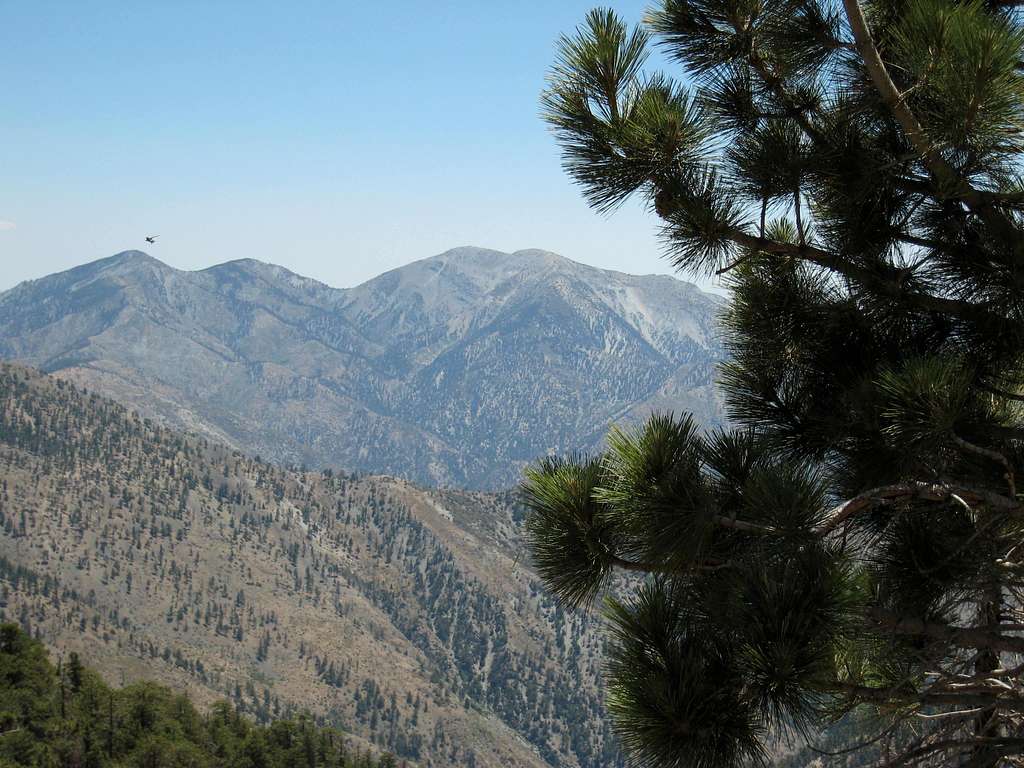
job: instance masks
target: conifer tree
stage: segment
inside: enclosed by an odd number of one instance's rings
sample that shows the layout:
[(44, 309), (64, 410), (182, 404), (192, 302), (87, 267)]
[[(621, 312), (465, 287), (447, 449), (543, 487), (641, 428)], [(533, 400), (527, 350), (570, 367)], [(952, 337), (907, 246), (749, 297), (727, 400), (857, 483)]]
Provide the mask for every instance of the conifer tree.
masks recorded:
[[(607, 706), (626, 750), (640, 765), (715, 768), (763, 761), (774, 739), (793, 726), (811, 732), (850, 711), (871, 711), (890, 746), (885, 765), (1015, 766), (1024, 763), (1024, 502), (1018, 488), (1024, 460), (1024, 189), (1021, 172), (1024, 118), (1024, 28), (1018, 0), (664, 0), (633, 30), (610, 10), (593, 10), (574, 34), (563, 37), (542, 103), (569, 172), (593, 207), (606, 213), (637, 194), (660, 219), (667, 253), (676, 267), (692, 275), (720, 275), (732, 290), (722, 321), (729, 354), (719, 376), (731, 429), (704, 434), (688, 416), (656, 415), (642, 425), (611, 430), (603, 455), (544, 459), (529, 471), (524, 485), (532, 556), (547, 585), (569, 606), (587, 606), (606, 590), (615, 571), (640, 574), (622, 599), (608, 599)], [(655, 41), (679, 68), (679, 77), (646, 71), (647, 54)]]

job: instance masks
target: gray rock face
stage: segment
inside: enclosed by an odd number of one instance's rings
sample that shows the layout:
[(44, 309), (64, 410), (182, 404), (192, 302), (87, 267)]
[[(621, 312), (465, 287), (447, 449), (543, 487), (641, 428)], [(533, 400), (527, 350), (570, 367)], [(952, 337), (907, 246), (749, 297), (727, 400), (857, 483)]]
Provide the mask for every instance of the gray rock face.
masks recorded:
[(0, 295), (0, 355), (70, 378), (128, 404), (146, 415), (224, 440), (248, 452), (279, 461), (396, 475), (424, 483), (494, 489), (517, 482), (523, 466), (542, 454), (597, 448), (610, 422), (639, 420), (651, 410), (689, 410), (709, 424), (721, 420), (721, 406), (713, 390), (714, 365), (723, 355), (715, 326), (721, 300), (668, 276), (634, 276), (588, 267), (544, 251), (499, 252), (461, 247), (386, 273), (353, 289), (335, 289), (275, 266), (249, 260), (234, 261), (196, 272), (179, 271), (135, 250), (15, 287)]

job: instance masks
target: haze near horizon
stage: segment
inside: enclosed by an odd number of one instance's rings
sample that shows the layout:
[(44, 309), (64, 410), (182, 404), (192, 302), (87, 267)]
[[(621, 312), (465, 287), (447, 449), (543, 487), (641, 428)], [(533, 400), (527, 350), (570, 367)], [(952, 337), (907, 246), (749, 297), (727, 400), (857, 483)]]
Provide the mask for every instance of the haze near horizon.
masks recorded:
[[(469, 243), (505, 252), (539, 247), (594, 266), (637, 274), (674, 272), (661, 255), (656, 221), (633, 203), (607, 218), (590, 211), (561, 169), (557, 147), (539, 117), (538, 98), (559, 34), (577, 25), (592, 2), (531, 3), (512, 10), (453, 1), (425, 10), (411, 1), (380, 8), (306, 1), (286, 8), (269, 3), (176, 4), (173, 8), (109, 2), (79, 10), (54, 1), (11, 7), (6, 18), (9, 35), (0, 60), (10, 74), (8, 119), (0, 127), (0, 149), (9, 183), (0, 200), (0, 289), (130, 249), (140, 249), (178, 269), (196, 269), (243, 257), (270, 262), (337, 287), (351, 287), (390, 269)], [(619, 8), (633, 22), (640, 20), (646, 3), (629, 1)]]

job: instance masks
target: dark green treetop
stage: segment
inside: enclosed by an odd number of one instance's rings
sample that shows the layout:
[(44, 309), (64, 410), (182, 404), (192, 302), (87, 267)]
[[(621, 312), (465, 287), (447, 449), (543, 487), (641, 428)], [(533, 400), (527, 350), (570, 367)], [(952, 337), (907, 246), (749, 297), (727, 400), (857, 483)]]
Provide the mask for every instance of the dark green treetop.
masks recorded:
[[(1012, 765), (1024, 756), (1024, 578), (1024, 503), (1016, 486), (1024, 460), (1024, 187), (1020, 154), (1024, 145), (1024, 23), (1016, 0), (665, 0), (632, 32), (611, 10), (593, 10), (575, 34), (563, 37), (542, 105), (562, 148), (565, 167), (594, 207), (605, 212), (639, 194), (660, 218), (668, 256), (681, 271), (723, 277), (732, 293), (723, 321), (730, 355), (719, 377), (734, 430), (703, 434), (690, 419), (658, 414), (639, 427), (612, 430), (604, 455), (543, 460), (528, 472), (529, 534), (533, 559), (549, 587), (569, 606), (589, 605), (619, 569), (645, 575), (632, 598), (609, 601), (608, 707), (624, 745), (640, 765), (728, 767), (765, 760), (772, 742), (792, 726), (809, 732), (850, 711), (872, 710), (890, 746), (887, 765)], [(643, 69), (652, 39), (682, 68), (682, 80)]]

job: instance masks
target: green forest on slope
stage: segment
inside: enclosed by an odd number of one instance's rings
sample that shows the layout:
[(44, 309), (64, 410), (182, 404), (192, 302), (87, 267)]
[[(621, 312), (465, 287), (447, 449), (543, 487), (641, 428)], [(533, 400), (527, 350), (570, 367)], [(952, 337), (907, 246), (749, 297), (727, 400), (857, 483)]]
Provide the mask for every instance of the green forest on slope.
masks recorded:
[(278, 720), (267, 726), (256, 725), (225, 701), (214, 705), (207, 714), (200, 714), (189, 698), (160, 685), (142, 681), (118, 690), (108, 686), (96, 672), (82, 665), (76, 653), (55, 667), (42, 643), (30, 637), (15, 624), (0, 625), (0, 766), (61, 766), (89, 768), (112, 766), (215, 768), (387, 768), (399, 765), (391, 755), (375, 758), (367, 752), (352, 749), (344, 734), (334, 729), (317, 727), (309, 716)]

